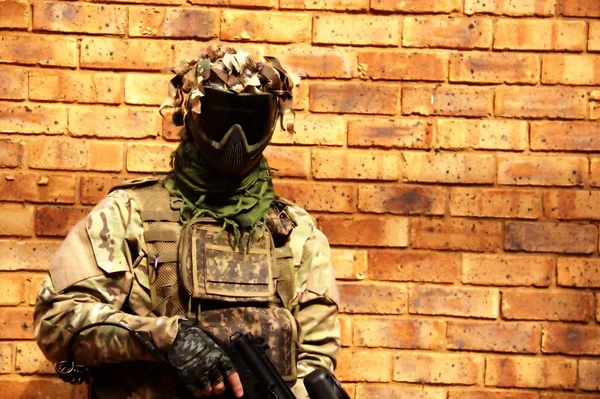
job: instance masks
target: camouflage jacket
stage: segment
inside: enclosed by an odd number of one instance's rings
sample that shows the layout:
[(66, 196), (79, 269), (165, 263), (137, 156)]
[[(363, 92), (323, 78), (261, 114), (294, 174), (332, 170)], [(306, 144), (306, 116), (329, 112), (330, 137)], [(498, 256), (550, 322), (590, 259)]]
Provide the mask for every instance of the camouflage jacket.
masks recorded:
[[(34, 317), (36, 340), (43, 353), (50, 361), (57, 362), (67, 358), (69, 340), (76, 331), (89, 324), (102, 321), (126, 324), (152, 341), (162, 351), (168, 351), (177, 333), (179, 316), (159, 317), (152, 313), (149, 289), (147, 253), (139, 206), (129, 193), (123, 190), (116, 190), (108, 195), (82, 220), (73, 227), (50, 263), (50, 272), (41, 287), (36, 301)], [(286, 211), (295, 224), (288, 242), (293, 254), (293, 261), (296, 268), (296, 289), (298, 293), (298, 305), (292, 311), (298, 325), (298, 381), (292, 389), (299, 399), (308, 398), (301, 379), (317, 366), (333, 370), (339, 346), (339, 324), (337, 318), (338, 294), (334, 278), (328, 241), (303, 209), (290, 205)], [(81, 334), (74, 348), (75, 361), (90, 366), (111, 363), (137, 362), (147, 364), (154, 360), (126, 330), (108, 326), (89, 329)], [(144, 394), (137, 394), (129, 397), (144, 399), (154, 398), (149, 387)]]

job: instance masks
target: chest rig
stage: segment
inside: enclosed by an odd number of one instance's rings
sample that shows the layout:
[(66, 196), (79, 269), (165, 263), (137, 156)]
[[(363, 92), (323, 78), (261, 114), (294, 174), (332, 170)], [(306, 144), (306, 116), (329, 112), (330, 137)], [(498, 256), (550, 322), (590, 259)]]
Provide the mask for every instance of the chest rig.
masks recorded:
[(255, 237), (249, 246), (249, 233), (244, 234), (239, 245), (234, 249), (231, 244), (233, 236), (212, 218), (198, 219), (184, 226), (180, 221), (181, 199), (172, 197), (162, 183), (153, 178), (122, 185), (116, 188), (127, 190), (139, 206), (147, 249), (147, 265), (151, 304), (154, 315), (165, 316), (184, 315), (198, 320), (202, 327), (224, 342), (229, 342), (229, 337), (236, 332), (250, 332), (265, 339), (271, 348), (269, 354), (280, 373), (286, 381), (294, 381), (296, 377), (297, 343), (297, 326), (291, 312), (297, 304), (295, 284), (295, 269), (287, 239), (293, 225), (283, 210), (270, 209), (266, 219), (267, 225), (261, 238)]

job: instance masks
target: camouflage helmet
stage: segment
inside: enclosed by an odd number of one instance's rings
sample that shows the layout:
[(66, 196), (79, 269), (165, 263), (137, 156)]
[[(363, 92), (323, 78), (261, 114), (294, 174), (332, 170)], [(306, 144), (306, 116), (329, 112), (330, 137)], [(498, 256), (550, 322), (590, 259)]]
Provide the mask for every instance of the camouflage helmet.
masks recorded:
[(292, 90), (299, 82), (299, 77), (286, 71), (275, 57), (266, 57), (257, 62), (248, 52), (218, 45), (211, 45), (199, 58), (179, 63), (173, 70), (177, 75), (170, 81), (169, 96), (161, 106), (161, 113), (164, 108), (172, 108), (174, 125), (185, 125), (187, 134), (191, 136), (201, 156), (218, 172), (239, 176), (244, 175), (259, 161), (260, 155), (271, 140), (278, 119), (282, 129), (293, 132), (294, 118), (292, 107)]

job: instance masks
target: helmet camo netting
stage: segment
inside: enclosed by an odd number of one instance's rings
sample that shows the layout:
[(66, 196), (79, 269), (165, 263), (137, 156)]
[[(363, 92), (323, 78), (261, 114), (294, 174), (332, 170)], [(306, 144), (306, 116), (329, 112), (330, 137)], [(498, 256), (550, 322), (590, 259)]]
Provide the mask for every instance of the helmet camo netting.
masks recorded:
[(173, 71), (177, 75), (170, 81), (168, 97), (160, 107), (161, 115), (164, 108), (170, 108), (173, 114), (172, 118), (175, 125), (180, 126), (184, 125), (185, 115), (189, 112), (201, 114), (201, 99), (204, 95), (204, 86), (240, 93), (272, 93), (277, 99), (278, 106), (281, 111), (279, 117), (282, 130), (294, 132), (294, 113), (292, 109), (292, 89), (299, 84), (300, 78), (296, 75), (287, 71), (282, 67), (277, 58), (266, 56), (260, 61), (255, 61), (251, 55), (244, 51), (218, 45), (210, 45), (202, 56), (196, 59), (181, 62), (174, 67)]

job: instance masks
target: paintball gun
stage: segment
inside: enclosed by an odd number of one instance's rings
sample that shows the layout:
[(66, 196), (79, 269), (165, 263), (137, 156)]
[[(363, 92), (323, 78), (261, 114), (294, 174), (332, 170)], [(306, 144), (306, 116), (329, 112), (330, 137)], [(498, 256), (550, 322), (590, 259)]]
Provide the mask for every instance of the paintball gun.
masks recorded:
[[(260, 337), (255, 337), (250, 333), (242, 334), (238, 332), (231, 336), (229, 352), (233, 362), (238, 370), (244, 389), (244, 399), (296, 399), (266, 353), (270, 346)], [(335, 377), (324, 369), (316, 369), (304, 378), (304, 384), (311, 399), (350, 399)]]

